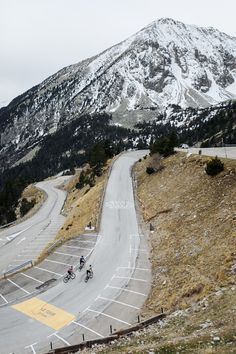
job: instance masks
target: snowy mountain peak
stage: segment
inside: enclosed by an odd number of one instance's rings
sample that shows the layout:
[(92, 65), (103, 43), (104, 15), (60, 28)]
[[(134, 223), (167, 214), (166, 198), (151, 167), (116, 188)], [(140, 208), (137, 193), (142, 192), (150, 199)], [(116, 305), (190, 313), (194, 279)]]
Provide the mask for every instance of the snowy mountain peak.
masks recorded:
[(43, 137), (54, 132), (83, 113), (89, 113), (106, 111), (111, 113), (114, 121), (128, 126), (132, 125), (138, 121), (151, 119), (157, 113), (163, 111), (171, 104), (178, 105), (183, 108), (190, 107), (206, 107), (227, 100), (236, 98), (236, 38), (231, 37), (213, 28), (205, 28), (189, 25), (167, 18), (163, 18), (153, 22), (131, 37), (95, 56), (64, 68), (24, 94), (16, 98), (5, 108), (0, 109), (0, 130), (1, 136), (0, 149), (7, 151), (8, 146), (14, 149), (20, 149), (27, 145), (31, 145)]

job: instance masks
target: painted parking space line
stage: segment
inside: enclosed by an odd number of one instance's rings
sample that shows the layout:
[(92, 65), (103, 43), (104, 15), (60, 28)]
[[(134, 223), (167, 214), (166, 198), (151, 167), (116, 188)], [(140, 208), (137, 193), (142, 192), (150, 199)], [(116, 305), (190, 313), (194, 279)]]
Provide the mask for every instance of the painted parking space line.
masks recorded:
[(113, 277), (112, 275), (112, 278), (125, 279), (134, 280), (134, 281), (149, 282), (146, 280), (137, 278), (129, 277), (118, 276), (114, 275)]
[(20, 273), (21, 275), (31, 279), (39, 283), (43, 284), (43, 282), (35, 278), (24, 273)]
[(8, 302), (5, 297), (1, 294), (0, 295), (0, 296), (7, 304)]
[(119, 287), (107, 285), (105, 288), (105, 289), (108, 288), (116, 289), (132, 293), (142, 296), (146, 297), (148, 295), (146, 294), (135, 291), (127, 289), (126, 289)]
[(146, 268), (132, 267), (119, 267), (116, 269), (126, 269), (137, 270), (150, 271), (150, 269)]
[(38, 321), (42, 323), (55, 330), (59, 330), (70, 323), (75, 319), (74, 315), (64, 310), (42, 300), (35, 297), (20, 303), (13, 305), (12, 308)]
[(57, 334), (57, 332), (54, 333), (48, 336), (48, 338), (54, 336), (55, 336), (64, 343), (68, 346), (72, 345), (71, 344), (63, 338)]
[(34, 343), (23, 348), (26, 349), (30, 348), (32, 350), (33, 354), (36, 354), (36, 352), (34, 348), (35, 345), (37, 345), (37, 343), (38, 342)]
[(90, 309), (89, 307), (87, 310), (87, 311), (99, 314), (100, 315), (110, 318), (117, 321), (125, 324), (130, 326), (131, 324), (125, 321), (119, 319), (110, 315), (106, 314), (103, 312), (98, 311)]
[(54, 252), (54, 254), (58, 254), (72, 257), (79, 258), (80, 258), (80, 256), (71, 254), (68, 254), (60, 252)]
[[(97, 237), (100, 235), (94, 234), (84, 234), (80, 236), (89, 237)], [(78, 241), (79, 241), (79, 237), (78, 239), (75, 240)]]
[(104, 297), (98, 296), (98, 299), (106, 300), (107, 301), (112, 302), (125, 306), (133, 308), (138, 310), (141, 309), (137, 307), (126, 303), (111, 299)]
[(57, 273), (43, 268), (35, 266), (34, 268), (44, 271), (54, 274), (59, 276), (63, 276), (63, 274)]
[(49, 262), (63, 265), (70, 266), (72, 265), (70, 264), (57, 261), (50, 260), (48, 259), (44, 259), (44, 262)]
[(9, 279), (6, 280), (11, 283), (18, 288), (24, 292), (28, 294), (32, 294), (26, 290), (25, 289), (21, 287), (17, 284), (11, 280)]
[(80, 243), (87, 243), (96, 244), (96, 241), (95, 241), (81, 240), (77, 242)]
[(95, 331), (90, 328), (87, 327), (76, 321), (73, 321), (71, 322), (91, 332), (97, 335), (102, 338), (104, 338), (104, 336), (99, 333)]
[(70, 248), (74, 249), (72, 248), (76, 249), (91, 250), (91, 248), (76, 246), (69, 246), (63, 245), (62, 247)]

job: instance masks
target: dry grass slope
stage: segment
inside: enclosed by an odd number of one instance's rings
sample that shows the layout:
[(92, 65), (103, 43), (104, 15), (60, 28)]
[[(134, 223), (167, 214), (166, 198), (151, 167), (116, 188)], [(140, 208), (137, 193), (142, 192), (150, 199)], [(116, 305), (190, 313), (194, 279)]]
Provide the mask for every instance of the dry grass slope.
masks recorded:
[(147, 158), (137, 165), (138, 183), (138, 195), (142, 208), (145, 221), (152, 223), (155, 229), (154, 233), (150, 236), (153, 271), (153, 284), (152, 293), (147, 303), (147, 309), (156, 312), (163, 306), (168, 311), (188, 307), (191, 303), (201, 299), (219, 287), (235, 284), (235, 276), (231, 270), (236, 256), (235, 241), (236, 217), (235, 213), (236, 207), (236, 161), (225, 160), (225, 171), (214, 177), (208, 176), (205, 172), (204, 166), (209, 159), (205, 157), (195, 156), (188, 157), (184, 154), (179, 153), (163, 161), (164, 169), (158, 173), (150, 176), (145, 173), (146, 166), (150, 163)]
[(213, 353), (224, 354), (236, 353), (236, 288), (235, 284), (236, 266), (235, 228), (236, 224), (236, 161), (230, 160), (224, 160), (225, 170), (215, 177), (211, 177), (206, 174), (204, 167), (209, 158), (201, 156), (187, 156), (183, 153), (179, 153), (162, 161), (164, 168), (155, 174), (149, 175), (145, 172), (151, 161), (150, 157), (139, 162), (136, 166), (136, 173), (138, 181), (138, 196), (147, 230), (151, 221), (155, 231), (150, 234), (150, 243), (153, 278), (152, 290), (143, 310), (143, 316), (148, 317), (160, 312), (160, 307), (169, 312), (168, 318), (158, 325), (153, 325), (128, 337), (115, 341), (109, 345), (98, 346), (84, 351), (86, 353), (156, 353), (164, 354), (181, 353), (209, 354)]

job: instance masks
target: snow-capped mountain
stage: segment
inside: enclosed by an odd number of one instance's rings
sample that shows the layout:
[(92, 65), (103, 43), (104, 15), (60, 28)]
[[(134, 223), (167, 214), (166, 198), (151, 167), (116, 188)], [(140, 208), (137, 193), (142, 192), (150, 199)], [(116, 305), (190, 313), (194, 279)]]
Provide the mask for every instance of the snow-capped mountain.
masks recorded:
[(27, 146), (34, 145), (45, 136), (56, 131), (69, 122), (84, 113), (101, 112), (112, 112), (113, 121), (129, 126), (140, 120), (147, 120), (153, 117), (153, 111), (160, 112), (165, 110), (171, 104), (177, 104), (183, 108), (190, 107), (204, 107), (236, 97), (236, 38), (231, 37), (213, 28), (202, 28), (169, 19), (159, 19), (126, 40), (110, 48), (98, 55), (71, 66), (66, 67), (15, 99), (6, 107), (0, 109), (0, 154), (10, 151), (20, 150)]

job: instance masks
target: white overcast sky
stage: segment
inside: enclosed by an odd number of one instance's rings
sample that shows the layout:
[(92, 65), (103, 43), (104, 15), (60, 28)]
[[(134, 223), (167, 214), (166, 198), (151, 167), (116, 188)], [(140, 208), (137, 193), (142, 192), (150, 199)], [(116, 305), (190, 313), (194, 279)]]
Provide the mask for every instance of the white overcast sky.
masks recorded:
[(63, 67), (72, 64), (96, 54), (109, 47), (125, 39), (158, 18), (169, 17), (186, 23), (202, 26), (212, 26), (236, 38), (236, 0), (230, 0), (89, 0), (0, 0), (0, 106), (7, 104), (12, 99), (43, 80)]

